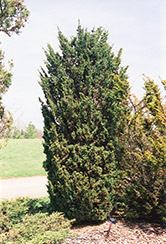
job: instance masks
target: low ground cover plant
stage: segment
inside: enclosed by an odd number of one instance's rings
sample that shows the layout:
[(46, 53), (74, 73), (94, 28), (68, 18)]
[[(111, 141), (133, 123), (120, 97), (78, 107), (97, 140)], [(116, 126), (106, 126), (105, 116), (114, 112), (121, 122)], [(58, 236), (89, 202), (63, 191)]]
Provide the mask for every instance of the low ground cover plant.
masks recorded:
[(19, 198), (15, 200), (6, 200), (0, 203), (0, 243), (5, 244), (9, 243), (12, 244), (21, 243), (41, 244), (45, 243), (46, 244), (54, 244), (63, 242), (69, 235), (69, 231), (73, 220), (71, 221), (65, 218), (64, 217), (63, 213), (57, 212), (52, 212), (50, 206), (48, 198), (35, 199), (25, 198)]

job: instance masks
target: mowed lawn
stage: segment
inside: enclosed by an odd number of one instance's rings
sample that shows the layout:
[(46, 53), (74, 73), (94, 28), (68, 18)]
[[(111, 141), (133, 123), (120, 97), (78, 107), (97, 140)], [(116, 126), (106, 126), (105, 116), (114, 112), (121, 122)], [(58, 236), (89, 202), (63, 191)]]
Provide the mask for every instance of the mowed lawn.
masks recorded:
[(40, 175), (46, 175), (46, 173), (42, 166), (43, 162), (45, 159), (45, 155), (43, 151), (42, 139), (10, 139), (6, 147), (0, 149), (0, 178), (19, 177), (29, 176)]

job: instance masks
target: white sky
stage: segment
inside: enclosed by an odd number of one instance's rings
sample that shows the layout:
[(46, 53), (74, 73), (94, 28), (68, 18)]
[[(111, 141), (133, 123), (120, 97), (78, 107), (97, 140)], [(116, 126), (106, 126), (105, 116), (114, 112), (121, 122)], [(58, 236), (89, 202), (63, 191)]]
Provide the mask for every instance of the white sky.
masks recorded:
[(37, 97), (43, 97), (43, 93), (38, 83), (39, 79), (39, 75), (38, 71), (43, 64), (45, 57), (43, 49), (47, 47), (47, 43), (51, 44), (56, 51), (59, 45), (57, 38), (57, 27), (59, 27), (65, 36), (70, 37), (76, 34), (78, 19), (80, 19), (82, 27), (88, 28), (88, 30), (101, 26), (109, 32), (109, 41), (110, 45), (114, 44), (113, 50), (116, 54), (120, 48), (123, 48), (122, 61), (123, 66), (129, 65), (128, 74), (132, 92), (141, 98), (143, 91), (142, 87), (143, 83), (142, 74), (144, 73), (158, 83), (160, 83), (159, 75), (162, 79), (166, 79), (166, 0), (101, 0), (49, 0), (45, 1), (37, 0), (26, 0), (25, 2), (27, 7), (30, 11), (30, 17), (28, 22), (20, 35), (13, 34), (11, 38), (1, 34), (6, 60), (13, 59), (14, 63), (12, 84), (3, 99), (6, 108), (13, 113), (15, 124), (26, 125), (31, 121), (37, 128), (41, 129), (43, 125), (40, 104)]

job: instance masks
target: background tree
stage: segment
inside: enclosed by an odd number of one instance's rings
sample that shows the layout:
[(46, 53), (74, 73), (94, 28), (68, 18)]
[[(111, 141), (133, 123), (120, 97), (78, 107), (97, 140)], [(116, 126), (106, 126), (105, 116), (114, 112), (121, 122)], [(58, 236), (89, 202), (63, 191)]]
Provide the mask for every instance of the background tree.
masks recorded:
[(13, 127), (10, 138), (15, 139), (24, 139), (25, 137), (25, 133), (23, 129), (21, 129), (21, 130), (16, 127)]
[[(123, 174), (122, 177), (123, 181), (122, 185), (121, 194), (123, 206), (122, 208), (126, 216), (131, 217), (152, 219), (156, 221), (159, 220), (166, 221), (166, 147), (166, 108), (165, 99), (161, 97), (161, 92), (158, 86), (150, 78), (146, 77), (145, 82), (145, 94), (142, 101), (131, 101), (131, 112), (132, 112), (128, 118), (128, 126), (123, 136), (125, 143), (126, 152), (123, 158), (122, 163)], [(165, 81), (162, 81), (162, 82), (166, 91)]]
[(37, 137), (37, 131), (35, 127), (32, 123), (31, 121), (26, 129), (25, 134), (25, 138), (28, 139), (33, 139)]
[(17, 127), (16, 126), (12, 127), (12, 130), (9, 136), (9, 138), (16, 139), (33, 139), (35, 138), (42, 139), (43, 135), (43, 131), (39, 129), (36, 129), (34, 125), (30, 122), (27, 127), (28, 128), (21, 129)]
[[(10, 113), (5, 111), (4, 107), (2, 103), (2, 97), (5, 93), (9, 87), (11, 83), (11, 81), (12, 75), (10, 71), (6, 70), (4, 66), (3, 61), (4, 56), (1, 50), (0, 51), (0, 138), (8, 137), (9, 135), (12, 122), (12, 117)], [(1, 139), (0, 148), (1, 148), (3, 144), (3, 142)]]
[(123, 146), (119, 138), (125, 127), (125, 118), (128, 112), (127, 99), (129, 88), (126, 72), (127, 68), (120, 67), (122, 50), (115, 56), (109, 44), (107, 43), (108, 33), (101, 28), (89, 32), (85, 30), (79, 25), (77, 31), (77, 36), (72, 37), (70, 41), (59, 31), (59, 41), (62, 54), (55, 52), (50, 45), (45, 53), (47, 58), (46, 65), (48, 71), (42, 70), (40, 74), (41, 80), (40, 84), (45, 95), (46, 103), (41, 102), (44, 119), (44, 151), (46, 155), (46, 160), (43, 165), (48, 174), (48, 189), (52, 205), (55, 210), (62, 211), (70, 218), (75, 218), (79, 221), (84, 220), (104, 220), (112, 209), (115, 199), (115, 189), (118, 181), (119, 169), (119, 163), (123, 156)]
[[(0, 32), (3, 32), (10, 36), (13, 32), (19, 35), (21, 27), (24, 27), (24, 24), (27, 20), (29, 13), (29, 12), (26, 8), (23, 0), (0, 0)], [(8, 136), (11, 128), (12, 120), (11, 114), (9, 115), (7, 111), (6, 113), (2, 102), (2, 97), (4, 94), (8, 89), (11, 83), (11, 80), (12, 76), (11, 71), (6, 70), (3, 63), (4, 55), (1, 49), (0, 51), (0, 138), (3, 138)]]

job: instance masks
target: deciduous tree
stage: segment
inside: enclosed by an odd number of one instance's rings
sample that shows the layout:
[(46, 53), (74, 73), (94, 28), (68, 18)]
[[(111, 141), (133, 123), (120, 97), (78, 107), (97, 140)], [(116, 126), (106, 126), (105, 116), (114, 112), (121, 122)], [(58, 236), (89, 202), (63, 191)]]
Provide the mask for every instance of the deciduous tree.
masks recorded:
[(26, 129), (25, 134), (25, 138), (28, 139), (33, 139), (37, 137), (37, 131), (35, 127), (32, 123), (31, 121), (28, 125), (28, 127)]
[[(24, 25), (27, 20), (29, 13), (29, 11), (27, 10), (23, 0), (0, 0), (0, 32), (3, 32), (10, 36), (13, 33), (19, 34), (20, 32), (21, 27), (24, 27)], [(10, 70), (5, 69), (4, 62), (3, 64), (4, 55), (2, 51), (1, 49), (0, 52), (0, 138), (8, 137), (12, 122), (12, 118), (10, 113), (5, 111), (5, 109), (2, 103), (2, 97), (4, 94), (8, 89), (11, 83), (12, 74)]]
[(0, 31), (5, 33), (10, 36), (13, 33), (19, 34), (22, 27), (24, 27), (26, 21), (28, 20), (29, 12), (26, 7), (24, 3), (24, 0), (0, 0)]
[[(4, 66), (3, 61), (4, 56), (1, 50), (0, 51), (0, 138), (8, 137), (9, 135), (10, 130), (12, 122), (12, 117), (10, 113), (5, 111), (4, 107), (2, 103), (2, 98), (3, 94), (7, 91), (11, 83), (11, 81), (12, 75), (10, 71), (6, 70)], [(3, 144), (4, 143), (0, 143), (0, 149)]]

